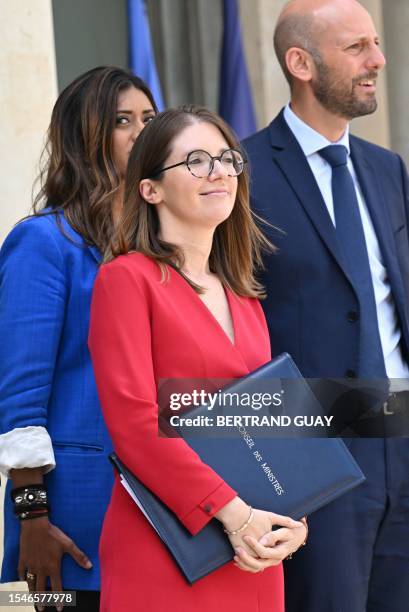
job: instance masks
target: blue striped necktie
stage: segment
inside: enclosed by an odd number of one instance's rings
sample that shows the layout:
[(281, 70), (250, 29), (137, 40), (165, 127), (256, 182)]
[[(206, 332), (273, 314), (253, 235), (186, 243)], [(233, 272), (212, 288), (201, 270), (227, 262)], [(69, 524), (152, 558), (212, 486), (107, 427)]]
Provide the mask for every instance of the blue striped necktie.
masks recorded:
[(367, 247), (354, 182), (347, 166), (348, 150), (344, 145), (331, 145), (319, 150), (319, 155), (330, 164), (332, 169), (332, 189), (336, 226), (336, 231), (347, 266), (347, 270), (353, 283), (359, 301), (360, 335), (359, 369), (358, 373), (361, 378), (386, 378), (386, 373), (378, 323), (374, 290), (371, 274)]

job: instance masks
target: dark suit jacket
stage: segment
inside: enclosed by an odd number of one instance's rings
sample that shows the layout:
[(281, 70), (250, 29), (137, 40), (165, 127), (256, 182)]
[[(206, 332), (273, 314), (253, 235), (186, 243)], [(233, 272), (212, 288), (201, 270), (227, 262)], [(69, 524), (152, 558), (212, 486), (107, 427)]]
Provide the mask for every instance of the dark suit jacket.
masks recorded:
[[(267, 257), (262, 280), (267, 289), (268, 297), (263, 303), (271, 337), (273, 355), (288, 350), (306, 377), (336, 377), (353, 376), (358, 372), (360, 311), (356, 292), (345, 270), (334, 227), (317, 184), (301, 148), (287, 125), (282, 112), (269, 126), (244, 141), (244, 145), (250, 164), (252, 205), (255, 212), (278, 229), (263, 228), (278, 247), (278, 253)], [(375, 228), (397, 308), (401, 328), (404, 354), (407, 359), (409, 343), (409, 243), (408, 239), (409, 187), (406, 169), (398, 155), (351, 135), (350, 140), (352, 160)]]

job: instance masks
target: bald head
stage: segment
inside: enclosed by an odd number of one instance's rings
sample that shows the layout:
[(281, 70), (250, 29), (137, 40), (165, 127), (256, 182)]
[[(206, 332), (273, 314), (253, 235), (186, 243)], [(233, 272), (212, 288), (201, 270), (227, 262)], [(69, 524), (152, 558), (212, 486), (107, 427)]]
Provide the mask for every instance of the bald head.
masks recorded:
[(366, 11), (357, 0), (290, 0), (284, 7), (279, 16), (274, 35), (274, 45), (277, 58), (288, 81), (291, 86), (291, 77), (286, 64), (286, 52), (293, 47), (300, 48), (310, 53), (316, 63), (321, 60), (320, 46), (323, 36), (330, 26), (338, 23), (352, 11), (368, 15)]

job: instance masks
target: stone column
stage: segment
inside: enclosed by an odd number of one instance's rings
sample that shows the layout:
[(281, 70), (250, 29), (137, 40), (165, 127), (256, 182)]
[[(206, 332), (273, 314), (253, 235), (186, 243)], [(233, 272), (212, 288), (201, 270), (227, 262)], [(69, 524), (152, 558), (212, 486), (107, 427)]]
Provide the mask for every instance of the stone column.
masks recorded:
[(1, 169), (0, 244), (15, 222), (29, 211), (31, 204), (32, 185), (38, 169), (38, 162), (57, 89), (51, 0), (43, 0), (36, 2), (29, 0), (0, 0), (0, 22), (3, 26), (0, 56), (0, 144)]
[[(0, 0), (0, 22), (3, 26), (0, 56), (0, 152), (1, 164), (0, 243), (16, 221), (29, 212), (31, 204), (31, 196), (33, 181), (37, 173), (37, 167), (45, 132), (49, 123), (51, 111), (57, 92), (51, 0), (43, 0), (36, 2), (29, 0)], [(2, 477), (0, 496), (0, 566), (2, 557), (3, 527), (3, 500), (5, 481)], [(16, 588), (21, 591), (28, 589), (26, 583), (0, 585), (1, 590)], [(31, 606), (18, 608), (21, 612), (33, 610)], [(5, 607), (3, 612), (10, 612), (16, 608)]]
[(283, 106), (287, 103), (289, 95), (288, 86), (275, 55), (273, 41), (273, 35), (276, 21), (281, 10), (287, 0), (239, 0), (243, 34), (248, 69), (253, 93), (253, 97), (259, 128), (263, 127), (270, 122)]
[(388, 62), (386, 67), (389, 93), (389, 111), (392, 149), (401, 154), (409, 166), (409, 73), (408, 68), (409, 46), (409, 0), (383, 0), (383, 9), (386, 57)]

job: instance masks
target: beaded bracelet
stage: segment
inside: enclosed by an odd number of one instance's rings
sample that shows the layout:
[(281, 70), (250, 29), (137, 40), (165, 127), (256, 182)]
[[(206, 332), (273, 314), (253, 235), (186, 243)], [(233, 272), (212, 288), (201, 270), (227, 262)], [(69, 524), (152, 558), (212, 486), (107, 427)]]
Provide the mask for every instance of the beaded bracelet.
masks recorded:
[(303, 546), (306, 546), (307, 543), (309, 530), (307, 521), (305, 517), (301, 519), (302, 524), (303, 523), (306, 528), (306, 536), (304, 541), (297, 550), (296, 550), (288, 555), (285, 559), (286, 560), (290, 560), (292, 559), (294, 554)]
[(244, 524), (238, 529), (233, 531), (229, 531), (225, 529), (224, 530), (225, 533), (230, 536), (238, 534), (245, 530), (250, 524), (252, 521), (254, 517), (254, 513), (252, 507), (250, 507), (250, 513), (248, 518)]
[(41, 484), (34, 484), (13, 488), (10, 493), (14, 506), (14, 512), (20, 520), (29, 520), (49, 515), (49, 506), (47, 502), (47, 491), (45, 486)]
[(21, 507), (28, 508), (35, 506), (47, 506), (47, 491), (45, 486), (41, 484), (34, 484), (15, 488), (10, 491), (12, 501), (16, 509), (23, 508)]

